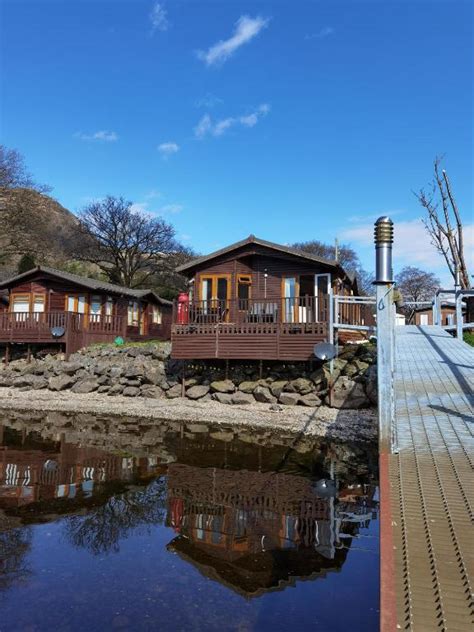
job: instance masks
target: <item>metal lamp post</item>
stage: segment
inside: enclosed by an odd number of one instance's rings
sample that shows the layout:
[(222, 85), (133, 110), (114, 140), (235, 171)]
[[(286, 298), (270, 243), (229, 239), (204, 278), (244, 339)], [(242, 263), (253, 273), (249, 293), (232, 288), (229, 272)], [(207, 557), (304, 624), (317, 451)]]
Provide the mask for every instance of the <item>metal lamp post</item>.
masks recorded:
[(380, 217), (375, 223), (374, 236), (376, 256), (376, 275), (374, 283), (376, 287), (377, 339), (378, 395), (379, 441), (380, 452), (391, 452), (392, 446), (392, 424), (394, 413), (393, 380), (394, 356), (395, 312), (393, 297), (393, 270), (392, 263), (393, 221), (388, 217)]

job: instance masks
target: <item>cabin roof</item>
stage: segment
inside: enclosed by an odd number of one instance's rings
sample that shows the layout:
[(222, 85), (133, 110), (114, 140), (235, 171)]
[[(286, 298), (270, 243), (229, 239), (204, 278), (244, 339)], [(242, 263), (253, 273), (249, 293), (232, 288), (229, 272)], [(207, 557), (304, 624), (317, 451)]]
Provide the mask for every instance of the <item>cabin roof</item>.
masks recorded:
[(287, 254), (298, 257), (304, 260), (320, 263), (334, 268), (338, 268), (345, 273), (341, 265), (335, 260), (326, 259), (291, 247), (278, 244), (258, 238), (254, 235), (250, 235), (245, 239), (234, 243), (226, 247), (204, 256), (199, 257), (178, 267), (176, 270), (181, 273), (190, 271), (209, 261), (245, 246), (253, 244), (262, 246), (277, 252)]
[(81, 276), (71, 273), (44, 266), (39, 266), (0, 282), (0, 289), (9, 287), (17, 282), (25, 279), (37, 273), (42, 272), (68, 282), (96, 291), (109, 292), (113, 294), (118, 294), (139, 299), (141, 298), (152, 297), (161, 304), (166, 305), (172, 305), (172, 302), (162, 298), (152, 290), (148, 289), (133, 289), (99, 280)]

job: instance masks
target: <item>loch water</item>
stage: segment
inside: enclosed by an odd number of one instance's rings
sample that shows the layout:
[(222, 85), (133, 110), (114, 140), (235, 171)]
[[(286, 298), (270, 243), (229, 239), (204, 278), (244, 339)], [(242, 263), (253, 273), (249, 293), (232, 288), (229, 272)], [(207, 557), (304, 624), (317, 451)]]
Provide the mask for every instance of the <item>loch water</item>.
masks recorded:
[(322, 440), (283, 432), (183, 422), (160, 422), (141, 419), (116, 420), (102, 416), (50, 413), (6, 414), (0, 420), (0, 632), (139, 630), (253, 631), (306, 630), (367, 632), (378, 630), (379, 602), (378, 480), (376, 446)]

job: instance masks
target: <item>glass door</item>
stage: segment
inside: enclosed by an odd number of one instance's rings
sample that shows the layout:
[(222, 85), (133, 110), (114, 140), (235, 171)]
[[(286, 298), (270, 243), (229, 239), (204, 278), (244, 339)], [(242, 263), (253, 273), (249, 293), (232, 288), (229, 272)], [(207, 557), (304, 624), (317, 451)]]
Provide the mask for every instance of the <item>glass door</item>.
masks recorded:
[(329, 319), (327, 298), (331, 291), (331, 275), (327, 273), (315, 275), (315, 314), (317, 322), (325, 322)]
[(206, 320), (213, 322), (227, 321), (229, 313), (230, 283), (230, 275), (208, 275), (201, 277), (201, 296), (202, 313), (210, 318)]
[(297, 283), (296, 277), (285, 277), (283, 280), (283, 307), (282, 311), (284, 319), (284, 322), (292, 323), (296, 321), (296, 309)]

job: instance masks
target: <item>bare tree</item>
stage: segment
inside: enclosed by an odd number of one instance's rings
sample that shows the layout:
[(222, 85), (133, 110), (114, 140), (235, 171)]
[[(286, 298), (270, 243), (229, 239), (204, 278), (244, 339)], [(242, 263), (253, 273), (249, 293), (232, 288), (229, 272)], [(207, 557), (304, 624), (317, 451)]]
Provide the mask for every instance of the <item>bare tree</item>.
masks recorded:
[(23, 156), (15, 149), (9, 149), (3, 145), (0, 145), (0, 188), (4, 187), (9, 189), (16, 188), (20, 188), (33, 189), (39, 192), (44, 193), (50, 191), (52, 187), (38, 184), (34, 179), (32, 175), (27, 169)]
[(442, 157), (436, 157), (434, 161), (434, 178), (428, 191), (422, 189), (415, 194), (420, 203), (427, 211), (428, 217), (424, 222), (433, 244), (444, 258), (455, 283), (455, 285), (459, 277), (459, 283), (462, 289), (469, 289), (471, 284), (465, 257), (464, 246), (463, 223), (454, 196), (448, 176), (445, 170), (441, 168)]
[(162, 219), (152, 217), (134, 210), (132, 203), (121, 197), (108, 196), (103, 200), (91, 203), (80, 212), (78, 229), (80, 238), (80, 245), (75, 254), (77, 259), (96, 264), (111, 282), (130, 287), (143, 286), (154, 274), (172, 269), (172, 256), (180, 248), (176, 241), (174, 227)]
[(440, 280), (433, 273), (424, 271), (416, 267), (406, 266), (397, 274), (396, 279), (397, 285), (402, 293), (405, 300), (412, 302), (425, 301), (432, 300), (436, 291), (440, 286)]
[(370, 295), (374, 292), (372, 285), (373, 279), (373, 275), (364, 269), (355, 250), (350, 246), (346, 244), (342, 244), (337, 247), (337, 253), (335, 245), (327, 244), (318, 240), (310, 240), (305, 242), (297, 242), (292, 245), (293, 248), (324, 258), (331, 260), (335, 260), (337, 255), (337, 260), (346, 272), (354, 274), (357, 278), (359, 289), (363, 294)]

